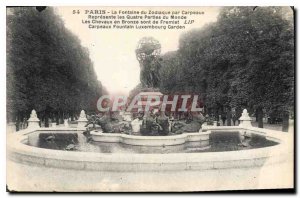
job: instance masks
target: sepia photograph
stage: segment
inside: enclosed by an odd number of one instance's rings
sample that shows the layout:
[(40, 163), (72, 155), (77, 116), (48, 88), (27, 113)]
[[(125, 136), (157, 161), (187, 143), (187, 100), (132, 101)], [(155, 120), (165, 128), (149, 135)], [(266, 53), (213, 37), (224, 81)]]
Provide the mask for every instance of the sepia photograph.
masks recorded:
[(8, 192), (201, 192), (279, 190), (294, 192), (295, 188), (295, 125), (296, 103), (295, 34), (295, 7), (288, 6), (125, 6), (6, 6), (6, 80), (6, 107), (6, 187)]

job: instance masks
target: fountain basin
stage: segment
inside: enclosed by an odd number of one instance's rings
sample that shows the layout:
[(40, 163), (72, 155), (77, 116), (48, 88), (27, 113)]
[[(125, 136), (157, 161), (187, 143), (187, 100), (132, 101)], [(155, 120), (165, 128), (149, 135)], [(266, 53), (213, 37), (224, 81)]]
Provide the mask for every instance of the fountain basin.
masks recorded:
[[(53, 129), (28, 129), (8, 135), (7, 143), (8, 159), (18, 163), (47, 167), (53, 167), (65, 169), (85, 170), (134, 172), (139, 171), (166, 171), (222, 169), (232, 168), (255, 167), (269, 164), (271, 165), (285, 161), (289, 157), (293, 154), (293, 141), (288, 133), (283, 133), (265, 129), (253, 128), (255, 127), (241, 128), (235, 127), (235, 130), (245, 131), (262, 135), (279, 143), (274, 146), (245, 150), (224, 152), (180, 153), (158, 154), (114, 153), (75, 152), (48, 149), (35, 147), (27, 145), (30, 134), (53, 131)], [(178, 135), (179, 137), (166, 136), (162, 137), (153, 137), (149, 142), (158, 138), (163, 138), (159, 144), (173, 141), (177, 143), (189, 140), (193, 140), (193, 138), (202, 138), (201, 133), (208, 134), (213, 131), (226, 131), (225, 127), (206, 127), (204, 131), (195, 135), (186, 134)], [(106, 135), (104, 136), (96, 136), (102, 138), (108, 138), (115, 141), (125, 140), (129, 143), (145, 142), (145, 136), (139, 136), (131, 138), (127, 135), (113, 134)], [(77, 131), (80, 135), (84, 130), (69, 128), (56, 128), (54, 132), (73, 133)], [(168, 140), (168, 137), (172, 137), (172, 140)], [(178, 141), (173, 139), (178, 138)]]

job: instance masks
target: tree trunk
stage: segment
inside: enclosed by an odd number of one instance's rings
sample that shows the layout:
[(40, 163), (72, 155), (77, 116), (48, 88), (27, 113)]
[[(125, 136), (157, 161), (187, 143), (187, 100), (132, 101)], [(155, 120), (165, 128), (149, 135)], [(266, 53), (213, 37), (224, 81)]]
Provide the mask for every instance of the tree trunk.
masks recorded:
[(49, 112), (47, 109), (45, 112), (45, 127), (48, 128), (49, 128)]
[(289, 124), (289, 112), (288, 111), (284, 111), (282, 117), (282, 131), (287, 132), (288, 132)]
[(258, 122), (258, 112), (256, 110), (255, 115), (255, 121)]
[(59, 112), (56, 112), (55, 116), (56, 120), (56, 125), (59, 125)]
[(262, 107), (258, 107), (256, 111), (257, 116), (258, 128), (263, 128), (263, 111)]
[(71, 115), (71, 121), (72, 121), (76, 120), (74, 118), (74, 112), (72, 112)]
[(16, 131), (19, 131), (20, 129), (20, 112), (18, 112), (16, 118)]
[(227, 126), (231, 126), (231, 118), (229, 118), (231, 117), (227, 118)]
[(60, 112), (60, 124), (63, 124), (64, 120), (63, 119), (63, 112)]

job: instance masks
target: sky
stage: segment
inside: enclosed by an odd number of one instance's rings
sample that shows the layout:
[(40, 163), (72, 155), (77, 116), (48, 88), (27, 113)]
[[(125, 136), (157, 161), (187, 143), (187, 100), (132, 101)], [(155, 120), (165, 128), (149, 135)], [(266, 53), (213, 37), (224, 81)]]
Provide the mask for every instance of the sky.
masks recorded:
[[(144, 37), (153, 37), (159, 41), (161, 45), (161, 52), (162, 54), (169, 51), (174, 51), (178, 49), (178, 44), (180, 36), (182, 33), (194, 28), (200, 28), (207, 23), (216, 21), (219, 11), (219, 7), (163, 7), (149, 8), (145, 7), (141, 8), (135, 7), (118, 7), (64, 7), (56, 7), (56, 11), (62, 18), (66, 27), (79, 37), (83, 46), (88, 48), (90, 53), (90, 57), (93, 63), (98, 79), (106, 88), (111, 95), (118, 95), (116, 94), (127, 95), (140, 81), (140, 68), (139, 63), (136, 58), (135, 51), (139, 40)], [(204, 15), (195, 15), (189, 18), (196, 21), (192, 24), (185, 27), (187, 28), (180, 30), (123, 30), (117, 30), (89, 29), (87, 25), (82, 23), (82, 19), (86, 19), (85, 10), (96, 10), (94, 9), (119, 10), (150, 10), (188, 10), (203, 11)], [(80, 10), (80, 14), (73, 14), (73, 10)]]

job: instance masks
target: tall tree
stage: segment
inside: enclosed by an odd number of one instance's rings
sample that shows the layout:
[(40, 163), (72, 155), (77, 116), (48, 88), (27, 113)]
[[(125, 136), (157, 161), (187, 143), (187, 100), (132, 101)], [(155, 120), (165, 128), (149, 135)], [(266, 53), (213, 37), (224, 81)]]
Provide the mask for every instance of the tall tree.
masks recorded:
[(178, 52), (172, 52), (175, 56), (171, 57), (167, 54), (162, 56), (165, 61), (162, 71), (164, 77), (161, 86), (161, 90), (174, 92), (178, 91), (200, 93), (203, 95), (208, 111), (216, 113), (225, 108), (247, 108), (252, 113), (256, 112), (258, 119), (259, 127), (263, 127), (263, 109), (269, 114), (274, 111), (280, 112), (278, 116), (284, 118), (284, 130), (286, 130), (286, 125), (289, 113), (293, 112), (294, 94), (294, 36), (293, 17), (292, 10), (288, 7), (259, 7), (255, 9), (252, 7), (225, 7), (220, 12), (217, 22), (209, 24), (200, 29), (196, 29), (188, 32), (181, 36), (179, 48)]
[(97, 106), (92, 107), (90, 103), (102, 94), (102, 89), (95, 73), (94, 68), (87, 49), (81, 46), (80, 40), (67, 29), (66, 29), (62, 20), (55, 12), (52, 8), (48, 7), (41, 12), (37, 11), (34, 7), (18, 7), (16, 8), (8, 8), (7, 25), (7, 104), (8, 114), (13, 114), (21, 119), (21, 117), (27, 117), (32, 109), (35, 109), (41, 119), (45, 120), (47, 127), (49, 117), (56, 116), (56, 120), (61, 119), (65, 116), (70, 116), (79, 113), (81, 109), (91, 110)]

